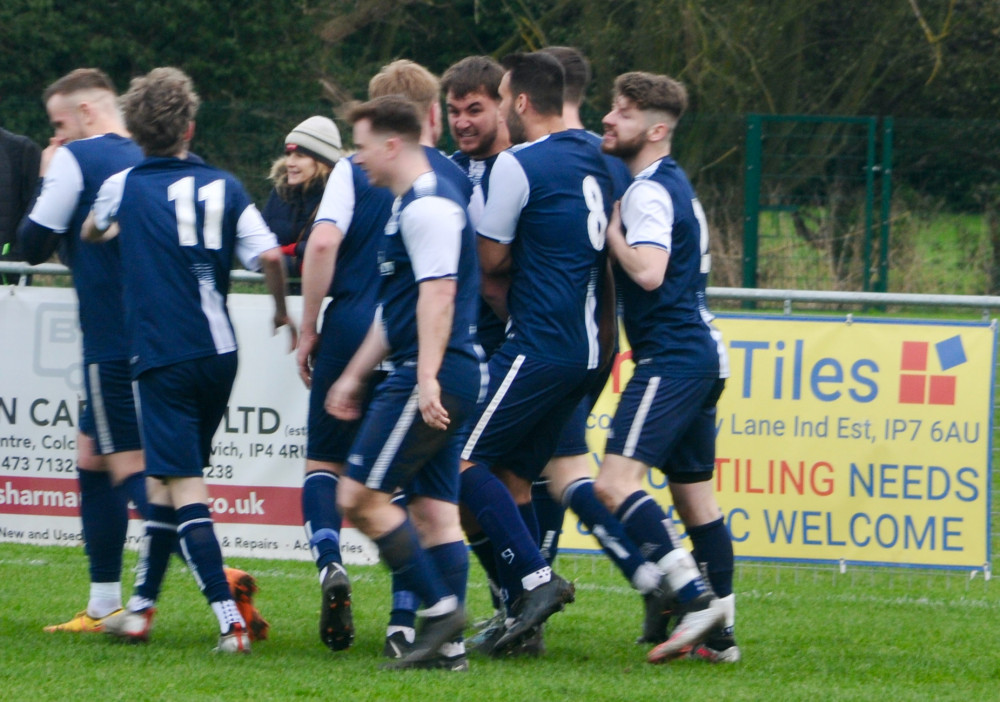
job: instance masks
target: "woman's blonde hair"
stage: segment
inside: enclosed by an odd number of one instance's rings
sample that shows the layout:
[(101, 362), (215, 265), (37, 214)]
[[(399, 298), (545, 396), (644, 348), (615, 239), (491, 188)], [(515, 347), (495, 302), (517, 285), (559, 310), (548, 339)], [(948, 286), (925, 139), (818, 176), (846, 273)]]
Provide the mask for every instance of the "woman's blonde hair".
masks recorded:
[(281, 198), (287, 200), (294, 188), (301, 188), (304, 193), (316, 187), (324, 187), (332, 170), (330, 166), (317, 159), (313, 159), (316, 166), (316, 171), (307, 181), (299, 185), (289, 185), (287, 178), (287, 155), (283, 155), (273, 162), (268, 178)]

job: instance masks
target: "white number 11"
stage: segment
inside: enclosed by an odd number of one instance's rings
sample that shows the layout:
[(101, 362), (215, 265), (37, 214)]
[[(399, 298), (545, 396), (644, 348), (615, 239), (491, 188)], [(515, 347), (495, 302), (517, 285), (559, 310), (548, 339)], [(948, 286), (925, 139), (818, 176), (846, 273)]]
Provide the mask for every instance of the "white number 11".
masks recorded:
[[(194, 246), (198, 245), (197, 226), (197, 219), (194, 198), (195, 181), (194, 177), (188, 176), (174, 182), (167, 189), (168, 200), (174, 202), (180, 246)], [(225, 198), (225, 180), (218, 179), (198, 189), (198, 202), (205, 202), (205, 213), (203, 229), (204, 243), (206, 249), (222, 249), (222, 222)]]

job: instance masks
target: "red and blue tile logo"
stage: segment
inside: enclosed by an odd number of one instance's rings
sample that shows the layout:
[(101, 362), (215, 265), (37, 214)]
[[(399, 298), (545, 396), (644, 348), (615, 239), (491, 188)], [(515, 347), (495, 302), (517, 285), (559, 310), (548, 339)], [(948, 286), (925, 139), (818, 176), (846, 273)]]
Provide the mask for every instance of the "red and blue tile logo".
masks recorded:
[(932, 345), (937, 359), (936, 367), (932, 369), (929, 365), (931, 346), (930, 342), (903, 341), (899, 397), (899, 404), (955, 405), (957, 376), (944, 373), (968, 361), (959, 335)]

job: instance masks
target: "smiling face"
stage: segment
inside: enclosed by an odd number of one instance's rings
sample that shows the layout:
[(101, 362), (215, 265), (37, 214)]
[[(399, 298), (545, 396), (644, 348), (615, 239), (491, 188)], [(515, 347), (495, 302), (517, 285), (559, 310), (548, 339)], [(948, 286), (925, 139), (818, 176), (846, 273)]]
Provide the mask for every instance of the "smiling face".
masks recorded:
[(635, 157), (646, 143), (649, 125), (647, 115), (635, 105), (633, 101), (623, 96), (619, 95), (614, 98), (611, 111), (603, 118), (604, 133), (601, 147), (604, 152), (625, 159)]
[(315, 159), (297, 150), (291, 150), (286, 157), (286, 163), (287, 181), (289, 185), (300, 185), (306, 183), (316, 175), (318, 168), (318, 164)]
[(450, 132), (460, 151), (474, 159), (486, 158), (498, 150), (497, 143), (501, 124), (499, 114), (499, 103), (482, 91), (476, 91), (457, 98), (450, 91), (446, 99)]

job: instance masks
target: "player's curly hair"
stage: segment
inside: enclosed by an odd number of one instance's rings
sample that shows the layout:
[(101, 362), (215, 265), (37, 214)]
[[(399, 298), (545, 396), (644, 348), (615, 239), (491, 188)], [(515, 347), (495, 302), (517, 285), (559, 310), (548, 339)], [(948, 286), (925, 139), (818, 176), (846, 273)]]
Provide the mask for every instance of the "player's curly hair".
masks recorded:
[(630, 100), (641, 110), (652, 110), (664, 112), (679, 120), (689, 104), (687, 91), (683, 84), (668, 76), (636, 71), (625, 73), (617, 77), (614, 84), (613, 94), (622, 96)]
[(172, 67), (155, 68), (144, 76), (133, 78), (129, 90), (122, 98), (122, 105), (126, 126), (135, 141), (147, 156), (172, 156), (182, 150), (188, 126), (194, 119), (200, 104), (200, 99), (194, 90), (192, 81), (183, 71)]

